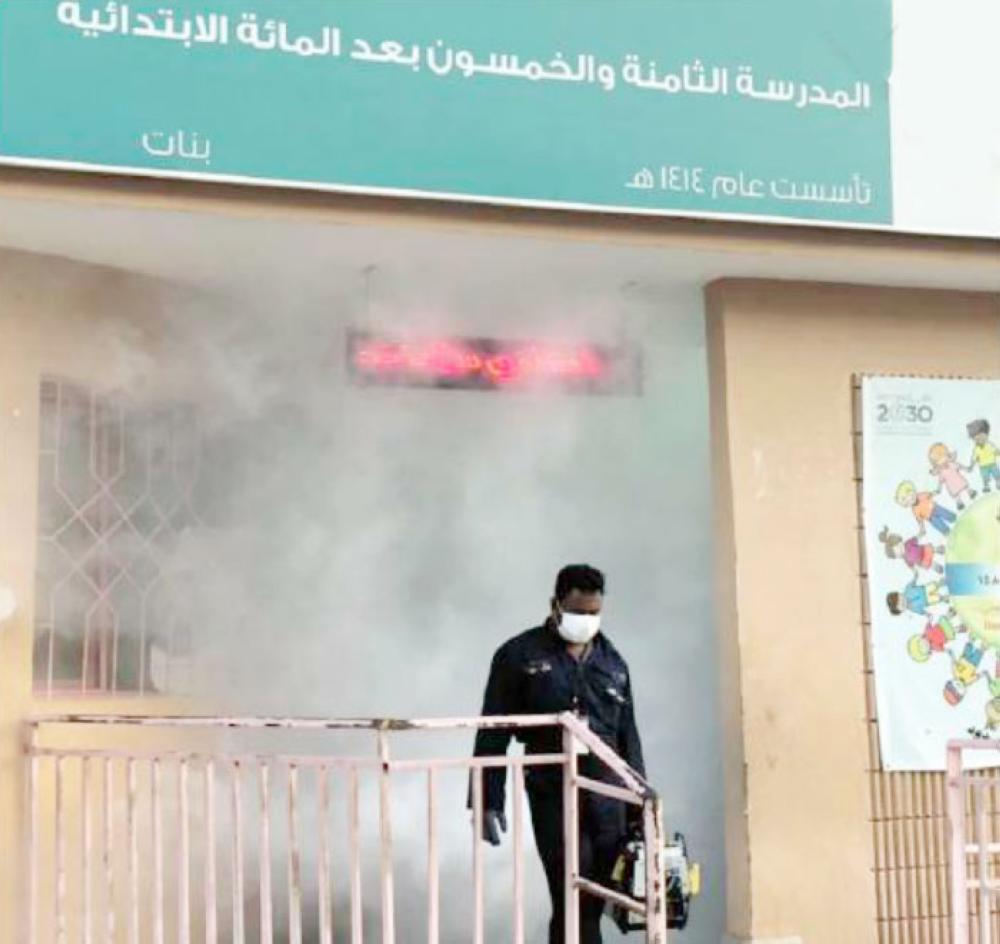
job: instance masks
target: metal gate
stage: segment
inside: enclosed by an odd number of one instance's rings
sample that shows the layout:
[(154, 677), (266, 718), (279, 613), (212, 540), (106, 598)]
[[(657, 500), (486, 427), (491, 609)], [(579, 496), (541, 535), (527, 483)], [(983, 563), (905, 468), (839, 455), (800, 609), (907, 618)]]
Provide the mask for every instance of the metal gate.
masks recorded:
[[(952, 944), (997, 944), (1000, 940), (1000, 917), (996, 911), (1000, 894), (1000, 830), (998, 826), (1000, 771), (994, 767), (1000, 759), (1000, 740), (957, 740), (949, 743), (947, 767), (947, 804), (949, 840), (951, 918)], [(984, 770), (983, 761), (994, 766)]]
[[(233, 944), (347, 940), (361, 944), (367, 934), (364, 875), (367, 861), (377, 875), (379, 938), (385, 944), (424, 937), (431, 944), (441, 941), (443, 910), (455, 907), (458, 895), (471, 897), (471, 927), (461, 937), (482, 944), (486, 936), (486, 890), (496, 907), (496, 886), (486, 868), (482, 832), (483, 770), (504, 766), (512, 777), (512, 876), (505, 897), (514, 944), (525, 941), (524, 795), (526, 770), (546, 765), (563, 767), (566, 942), (579, 942), (578, 907), (580, 895), (596, 895), (645, 916), (648, 942), (666, 942), (662, 807), (659, 799), (646, 782), (572, 714), (451, 720), (346, 721), (267, 718), (63, 717), (32, 722), (28, 736), (27, 941), (31, 944), (93, 942)], [(645, 901), (638, 901), (579, 876), (579, 804), (582, 790), (643, 807), (647, 860)], [(562, 728), (562, 753), (495, 757), (397, 755), (395, 747), (437, 733), (546, 726)], [(394, 794), (405, 776), (412, 785), (402, 812), (408, 824), (423, 819), (425, 875), (415, 876), (425, 897), (426, 929), (397, 930), (395, 845)], [(450, 772), (472, 781), (472, 874), (443, 894), (439, 853), (441, 779)], [(620, 786), (596, 781), (577, 774), (576, 755), (588, 750), (615, 774)], [(374, 787), (373, 849), (363, 841), (362, 781)], [(331, 854), (331, 798), (334, 788), (344, 796), (338, 815), (344, 855)], [(365, 754), (343, 752), (344, 739), (367, 734), (375, 745)], [(336, 888), (334, 865), (343, 866), (346, 887)]]

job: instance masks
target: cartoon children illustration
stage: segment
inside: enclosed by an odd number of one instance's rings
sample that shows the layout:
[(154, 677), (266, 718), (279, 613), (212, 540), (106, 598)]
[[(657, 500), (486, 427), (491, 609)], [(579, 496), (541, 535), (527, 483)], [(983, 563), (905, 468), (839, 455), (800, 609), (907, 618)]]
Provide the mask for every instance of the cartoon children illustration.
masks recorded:
[(928, 457), (931, 464), (930, 474), (939, 480), (938, 493), (944, 488), (952, 499), (956, 502), (958, 510), (964, 510), (966, 500), (970, 502), (976, 497), (976, 492), (971, 489), (968, 481), (963, 474), (963, 468), (957, 460), (957, 456), (944, 443), (936, 443), (930, 447)]
[(890, 592), (886, 599), (889, 611), (894, 615), (899, 615), (908, 611), (921, 616), (926, 616), (931, 608), (941, 605), (949, 600), (949, 593), (947, 587), (942, 583), (933, 582), (921, 585), (914, 580), (900, 592)]
[(982, 479), (984, 492), (989, 492), (993, 483), (1000, 489), (1000, 466), (997, 461), (1000, 456), (1000, 449), (990, 441), (990, 423), (985, 419), (978, 419), (967, 424), (967, 433), (974, 443), (970, 463), (965, 470), (972, 471), (977, 465)]
[[(1000, 724), (1000, 697), (994, 697), (985, 705), (985, 710), (988, 731), (995, 731)], [(993, 691), (995, 683), (991, 678), (990, 682), (991, 692)]]
[[(984, 709), (986, 718), (986, 729), (989, 733), (984, 736), (995, 737), (992, 733), (1000, 726), (1000, 659), (998, 659), (991, 674), (987, 671), (983, 673), (989, 689), (990, 699), (986, 704)], [(993, 614), (999, 612), (994, 609)], [(993, 621), (996, 625), (995, 615)]]
[(984, 673), (980, 673), (980, 665), (984, 652), (983, 648), (970, 641), (965, 646), (961, 656), (957, 658), (952, 655), (952, 668), (953, 678), (944, 687), (944, 698), (950, 705), (955, 706), (961, 702), (970, 686), (976, 682)]
[(932, 654), (945, 652), (947, 643), (951, 642), (961, 630), (949, 617), (942, 617), (936, 620), (932, 618), (929, 619), (922, 634), (912, 636), (908, 642), (907, 649), (910, 656), (915, 662), (922, 663), (928, 661)]
[(928, 492), (919, 492), (912, 481), (904, 481), (898, 486), (895, 496), (896, 503), (905, 508), (910, 508), (919, 526), (919, 536), (924, 537), (928, 523), (940, 533), (946, 536), (950, 533), (952, 524), (956, 521), (957, 515), (950, 510), (936, 503), (933, 494)]
[(891, 533), (886, 526), (879, 535), (879, 539), (884, 546), (888, 558), (903, 560), (915, 573), (919, 569), (932, 570), (938, 573), (944, 573), (944, 566), (935, 561), (936, 555), (944, 554), (945, 546), (937, 546), (927, 543), (921, 543), (917, 537), (905, 540), (899, 535)]

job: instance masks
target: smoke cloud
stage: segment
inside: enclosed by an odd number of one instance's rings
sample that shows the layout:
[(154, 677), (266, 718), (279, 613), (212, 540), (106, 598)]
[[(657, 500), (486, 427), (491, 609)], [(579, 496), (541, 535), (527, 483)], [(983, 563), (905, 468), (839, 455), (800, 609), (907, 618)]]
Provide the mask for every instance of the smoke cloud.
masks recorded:
[[(486, 253), (480, 257), (481, 279), (451, 279), (450, 266), (463, 264), (445, 253), (431, 270), (387, 262), (366, 281), (363, 273), (304, 277), (277, 252), (255, 277), (212, 294), (164, 293), (160, 315), (145, 333), (112, 333), (118, 384), (131, 399), (159, 398), (194, 406), (201, 449), (194, 496), (200, 523), (180, 528), (164, 566), (175, 589), (183, 645), (164, 644), (157, 673), (219, 712), (347, 717), (453, 717), (477, 715), (491, 654), (506, 638), (544, 619), (555, 573), (566, 562), (588, 561), (607, 571), (606, 631), (630, 662), (650, 776), (664, 794), (669, 827), (684, 830), (706, 871), (707, 888), (685, 940), (714, 944), (722, 937), (722, 796), (711, 592), (707, 384), (700, 295), (695, 286), (660, 289), (614, 285), (583, 295), (569, 281), (535, 276), (513, 284), (492, 279)], [(530, 338), (638, 345), (643, 355), (643, 392), (639, 397), (356, 388), (345, 377), (343, 344), (349, 326), (395, 335)], [(410, 941), (422, 936), (425, 784), (401, 779), (393, 786), (399, 923)], [(463, 777), (445, 783), (440, 801), (445, 941), (468, 938), (471, 843)], [(509, 850), (487, 850), (489, 915), (498, 935), (505, 924), (511, 885)], [(466, 754), (470, 737), (394, 736), (393, 749), (404, 755)], [(527, 830), (531, 866), (529, 931), (542, 932), (549, 903)], [(368, 846), (375, 847), (375, 792), (365, 788)], [(366, 864), (368, 907), (377, 897), (377, 877)], [(311, 786), (304, 784), (303, 807), (316, 802)], [(350, 749), (370, 753), (374, 746), (361, 738)], [(346, 902), (337, 897), (338, 922), (344, 919)]]

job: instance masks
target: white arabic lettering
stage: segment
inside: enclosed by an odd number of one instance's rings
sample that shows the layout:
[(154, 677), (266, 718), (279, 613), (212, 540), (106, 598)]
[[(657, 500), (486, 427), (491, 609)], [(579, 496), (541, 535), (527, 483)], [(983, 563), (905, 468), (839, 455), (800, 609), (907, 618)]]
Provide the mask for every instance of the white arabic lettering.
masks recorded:
[[(537, 82), (581, 83), (611, 92), (622, 86), (669, 95), (738, 96), (750, 100), (789, 105), (800, 110), (817, 107), (844, 111), (872, 109), (872, 95), (870, 83), (856, 80), (851, 87), (830, 89), (821, 84), (778, 77), (758, 78), (750, 64), (731, 67), (696, 58), (660, 72), (656, 62), (628, 52), (617, 65), (585, 51), (572, 56), (557, 50), (550, 58), (524, 59), (516, 53), (493, 51), (482, 57), (469, 49), (452, 48), (442, 38), (426, 47), (393, 39), (373, 40), (352, 37), (349, 59), (370, 64), (399, 66), (441, 78), (456, 74), (466, 79), (489, 76)], [(113, 34), (174, 42), (186, 48), (235, 44), (261, 52), (274, 52), (306, 58), (342, 55), (343, 37), (340, 27), (328, 26), (302, 33), (285, 21), (271, 18), (260, 20), (254, 11), (238, 14), (206, 12), (187, 17), (177, 15), (171, 7), (140, 13), (132, 3), (87, 3), (82, 0), (61, 0), (56, 7), (56, 21), (90, 39)], [(731, 186), (723, 180), (717, 185), (723, 192)]]
[(794, 181), (784, 177), (770, 180), (741, 171), (728, 174), (716, 174), (708, 178), (704, 167), (666, 164), (659, 167), (658, 172), (649, 167), (641, 167), (624, 186), (631, 190), (653, 190), (709, 197), (713, 202), (723, 199), (760, 201), (769, 197), (784, 202), (865, 207), (873, 202), (873, 187), (859, 174), (854, 174), (848, 182)]
[(873, 188), (858, 174), (854, 174), (849, 184), (841, 185), (808, 182), (796, 183), (786, 178), (771, 181), (769, 187), (771, 196), (778, 200), (806, 203), (820, 203), (865, 206), (870, 205), (873, 199)]
[(178, 157), (188, 160), (200, 161), (207, 164), (211, 164), (211, 142), (195, 132), (188, 134), (182, 131), (169, 134), (159, 131), (145, 132), (141, 138), (142, 149), (152, 156), (163, 158)]
[(649, 190), (655, 188), (655, 178), (652, 171), (648, 168), (643, 168), (637, 171), (630, 182), (626, 183), (626, 187), (630, 189), (636, 189)]

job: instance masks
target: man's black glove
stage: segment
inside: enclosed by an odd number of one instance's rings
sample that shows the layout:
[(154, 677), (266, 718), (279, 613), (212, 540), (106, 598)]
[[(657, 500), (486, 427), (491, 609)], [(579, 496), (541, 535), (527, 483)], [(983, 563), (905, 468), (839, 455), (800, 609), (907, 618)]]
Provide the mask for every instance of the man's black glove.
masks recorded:
[(507, 829), (507, 821), (504, 811), (485, 809), (483, 813), (482, 831), (484, 840), (494, 846), (499, 846), (501, 842), (501, 832), (506, 833)]

